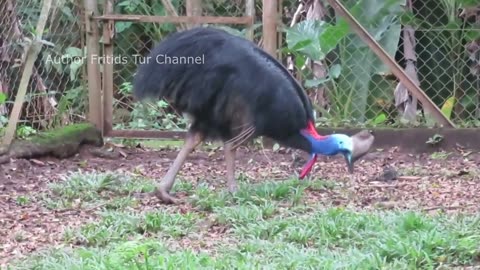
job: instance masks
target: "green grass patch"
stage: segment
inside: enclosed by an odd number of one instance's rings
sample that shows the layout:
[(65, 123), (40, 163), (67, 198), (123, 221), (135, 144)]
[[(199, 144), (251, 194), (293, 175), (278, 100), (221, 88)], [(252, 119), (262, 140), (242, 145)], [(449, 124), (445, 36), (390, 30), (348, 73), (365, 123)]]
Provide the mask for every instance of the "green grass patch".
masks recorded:
[(105, 205), (106, 208), (113, 209), (122, 208), (128, 206), (134, 206), (137, 202), (130, 196), (135, 193), (150, 192), (154, 190), (155, 184), (152, 180), (138, 177), (120, 175), (111, 173), (100, 173), (96, 172), (90, 173), (75, 172), (67, 175), (61, 181), (49, 184), (48, 188), (50, 192), (41, 194), (42, 200), (47, 207), (51, 209), (79, 207), (77, 206), (93, 207), (96, 205)]
[(64, 236), (64, 241), (68, 243), (99, 247), (114, 242), (125, 241), (131, 237), (144, 236), (151, 236), (171, 238), (178, 238), (186, 236), (194, 230), (194, 224), (201, 218), (198, 214), (192, 213), (183, 214), (170, 212), (166, 210), (160, 210), (141, 213), (131, 211), (127, 212), (115, 211), (106, 211), (101, 213), (101, 217), (98, 221), (86, 224), (78, 228), (70, 228), (65, 231)]
[(285, 211), (273, 216), (264, 216), (264, 207), (248, 203), (239, 212), (230, 207), (218, 214), (224, 217), (224, 222), (234, 228), (222, 237), (222, 242), (212, 250), (197, 251), (187, 248), (180, 249), (175, 248), (177, 239), (196, 235), (193, 223), (203, 217), (192, 214), (182, 215), (174, 213), (160, 212), (148, 213), (144, 215), (130, 216), (109, 213), (98, 223), (81, 228), (79, 232), (89, 244), (77, 249), (59, 249), (39, 254), (17, 264), (14, 269), (249, 269), (253, 268), (284, 269), (328, 269), (434, 269), (441, 265), (470, 265), (478, 263), (479, 254), (480, 228), (479, 217), (449, 217), (445, 216), (429, 217), (415, 212), (354, 212), (339, 208), (320, 209), (310, 215), (302, 214), (296, 218), (294, 212)]
[(232, 196), (226, 191), (213, 190), (204, 183), (196, 187), (186, 184), (179, 185), (177, 189), (191, 193), (190, 202), (195, 209), (189, 212), (181, 211), (176, 207), (161, 207), (150, 211), (134, 210), (122, 205), (129, 205), (128, 194), (150, 187), (139, 179), (113, 176), (106, 174), (89, 174), (86, 182), (71, 176), (65, 181), (51, 186), (58, 196), (66, 200), (105, 201), (105, 194), (115, 194), (114, 199), (108, 201), (112, 208), (104, 208), (95, 222), (66, 230), (63, 236), (68, 247), (71, 243), (78, 246), (74, 249), (57, 247), (41, 251), (11, 265), (11, 269), (320, 269), (438, 269), (480, 264), (480, 215), (459, 216), (437, 215), (433, 216), (411, 211), (363, 211), (329, 206), (310, 200), (304, 200), (306, 192), (313, 189), (317, 192), (334, 188), (333, 184), (320, 181), (273, 181), (256, 184), (241, 183), (238, 193)]

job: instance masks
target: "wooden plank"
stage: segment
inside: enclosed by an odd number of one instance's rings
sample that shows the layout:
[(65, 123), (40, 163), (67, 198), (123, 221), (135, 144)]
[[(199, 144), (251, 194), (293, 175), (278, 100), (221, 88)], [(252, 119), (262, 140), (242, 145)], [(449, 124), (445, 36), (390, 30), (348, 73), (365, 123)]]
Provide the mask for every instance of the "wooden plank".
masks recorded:
[(249, 25), (252, 19), (250, 16), (236, 17), (207, 16), (194, 16), (190, 17), (186, 16), (158, 16), (136, 15), (129, 15), (111, 14), (113, 15), (94, 16), (93, 19), (100, 20), (130, 21), (139, 22), (164, 23), (179, 23), (202, 24), (232, 24)]
[(277, 59), (277, 21), (276, 23), (277, 15), (277, 1), (267, 0), (263, 0), (263, 13), (262, 17), (263, 23), (263, 47), (265, 51)]
[(184, 139), (186, 132), (163, 131), (155, 130), (112, 130), (107, 133), (103, 135), (106, 137), (123, 138), (129, 138), (150, 139)]
[(32, 75), (34, 65), (42, 46), (42, 37), (52, 5), (52, 0), (44, 0), (42, 8), (36, 28), (36, 34), (31, 44), (25, 47), (26, 52), (25, 55), (25, 63), (22, 75), (12, 111), (9, 118), (4, 137), (3, 136), (2, 145), (5, 149), (1, 150), (8, 150), (15, 136), (16, 130), (25, 98), (29, 82)]
[[(113, 127), (113, 110), (114, 88), (113, 74), (114, 72), (114, 66), (112, 62), (108, 63), (104, 63), (103, 80), (103, 130), (105, 134), (111, 131)], [(115, 31), (114, 21), (109, 19), (104, 26), (103, 33), (104, 55), (108, 58), (113, 59), (114, 49), (114, 43), (113, 43)], [(114, 10), (114, 0), (105, 0), (105, 5), (104, 14), (107, 15), (112, 14)]]
[[(480, 141), (478, 138), (480, 128), (380, 128), (378, 129), (372, 129), (375, 137), (375, 141), (371, 148), (374, 150), (379, 148), (387, 150), (393, 147), (398, 147), (400, 151), (408, 153), (426, 153), (444, 150), (447, 151), (456, 151), (459, 147), (463, 147), (468, 150), (480, 151)], [(360, 128), (352, 129), (319, 129), (318, 130), (320, 134), (324, 134), (341, 133), (349, 135), (355, 134), (361, 130)], [(427, 144), (428, 139), (438, 134), (443, 137), (442, 141), (435, 145)]]
[[(456, 150), (460, 147), (464, 147), (466, 151), (480, 151), (480, 140), (478, 140), (478, 134), (480, 129), (476, 128), (469, 129), (467, 128), (403, 128), (380, 128), (373, 130), (375, 137), (375, 141), (372, 147), (373, 151), (379, 148), (387, 150), (393, 147), (398, 147), (400, 151), (411, 153), (423, 153), (443, 150), (448, 151)], [(133, 138), (150, 139), (174, 139), (183, 140), (187, 132), (160, 131), (156, 130), (114, 130), (104, 135), (108, 137)], [(319, 134), (325, 135), (337, 133), (352, 135), (363, 129), (357, 128), (317, 128)], [(444, 139), (437, 145), (431, 145), (426, 143), (428, 139), (437, 134), (441, 135)], [(264, 145), (266, 147), (272, 147), (274, 142), (268, 139), (269, 143)]]
[(343, 17), (356, 33), (372, 50), (392, 71), (395, 76), (407, 87), (412, 95), (415, 96), (435, 119), (440, 124), (446, 127), (455, 127), (454, 123), (450, 121), (424, 92), (408, 75), (399, 65), (379, 44), (363, 27), (338, 0), (327, 0), (339, 15)]
[(101, 102), (102, 98), (101, 92), (102, 88), (99, 64), (95, 59), (99, 59), (99, 44), (100, 36), (97, 22), (91, 18), (97, 14), (98, 14), (97, 0), (84, 0), (86, 21), (87, 67), (88, 89), (88, 97), (89, 105), (88, 120), (97, 128), (103, 132), (103, 107)]

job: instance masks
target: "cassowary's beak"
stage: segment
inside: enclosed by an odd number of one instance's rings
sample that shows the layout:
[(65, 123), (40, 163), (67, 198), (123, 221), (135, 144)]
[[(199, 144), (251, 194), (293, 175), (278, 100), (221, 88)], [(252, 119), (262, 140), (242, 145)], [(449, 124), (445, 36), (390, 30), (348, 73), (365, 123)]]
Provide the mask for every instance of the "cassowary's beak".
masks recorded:
[(374, 136), (372, 130), (363, 130), (351, 136), (352, 140), (353, 148), (352, 152), (344, 154), (347, 164), (349, 173), (353, 174), (354, 168), (354, 163), (366, 154), (368, 153), (374, 141)]
[(349, 174), (353, 174), (354, 170), (354, 161), (352, 159), (352, 153), (348, 153), (344, 154), (345, 159), (347, 164)]

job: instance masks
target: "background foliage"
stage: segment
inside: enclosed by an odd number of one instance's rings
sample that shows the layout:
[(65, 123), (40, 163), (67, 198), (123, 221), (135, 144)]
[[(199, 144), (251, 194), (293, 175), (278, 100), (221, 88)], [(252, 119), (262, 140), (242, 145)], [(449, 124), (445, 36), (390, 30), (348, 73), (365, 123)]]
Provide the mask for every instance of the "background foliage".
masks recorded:
[[(278, 32), (282, 35), (281, 60), (303, 84), (314, 101), (318, 124), (332, 126), (430, 126), (434, 123), (420, 106), (412, 105), (412, 97), (408, 96), (402, 102), (399, 82), (367, 46), (350, 29), (344, 20), (336, 15), (333, 9), (324, 1), (305, 1), (283, 0), (281, 4), (283, 10)], [(412, 64), (420, 85), (433, 100), (458, 126), (480, 127), (480, 26), (479, 3), (474, 0), (364, 0), (360, 1), (344, 0), (343, 2), (353, 15), (402, 67)], [(81, 0), (58, 0), (48, 22), (44, 39), (55, 45), (44, 47), (36, 64), (19, 132), (25, 134), (85, 119), (86, 105), (85, 67), (84, 26)], [(128, 57), (127, 63), (117, 64), (114, 68), (115, 99), (114, 108), (114, 128), (130, 128), (172, 130), (184, 130), (187, 122), (162, 100), (152, 104), (141, 104), (133, 101), (131, 83), (136, 67), (133, 55), (145, 55), (158, 42), (177, 29), (179, 25), (127, 22), (116, 22), (114, 54)], [(42, 4), (40, 0), (18, 1), (7, 0), (0, 2), (0, 11), (4, 14), (0, 34), (0, 129), (5, 126), (21, 73), (24, 40), (32, 36)], [(160, 0), (116, 0), (115, 14), (167, 15), (167, 11)], [(242, 16), (245, 12), (245, 0), (203, 0), (203, 15), (220, 16)], [(411, 62), (406, 57), (405, 30), (409, 26), (414, 31), (415, 61)], [(261, 32), (262, 8), (261, 1), (256, 1), (255, 43), (262, 45)], [(216, 25), (236, 35), (245, 35), (245, 28), (233, 25)], [(185, 15), (185, 0), (170, 0), (178, 14)], [(406, 104), (413, 106), (413, 118), (406, 117)], [(103, 11), (103, 0), (98, 8)]]

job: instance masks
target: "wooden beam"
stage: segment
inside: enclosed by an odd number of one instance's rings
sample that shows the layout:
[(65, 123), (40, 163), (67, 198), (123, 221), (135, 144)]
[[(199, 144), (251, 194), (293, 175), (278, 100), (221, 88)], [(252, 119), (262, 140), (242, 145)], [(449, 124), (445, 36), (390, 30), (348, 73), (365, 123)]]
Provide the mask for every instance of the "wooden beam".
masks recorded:
[(183, 139), (187, 133), (181, 131), (177, 132), (171, 131), (147, 130), (112, 130), (107, 133), (103, 135), (106, 137), (125, 138), (131, 138), (154, 139)]
[(338, 0), (327, 0), (339, 15), (343, 17), (356, 33), (372, 50), (392, 71), (395, 76), (409, 89), (410, 93), (418, 99), (427, 110), (435, 119), (437, 122), (445, 127), (456, 127), (441, 111), (434, 103), (397, 63), (362, 26)]
[(102, 97), (101, 86), (102, 88), (99, 64), (97, 59), (99, 59), (99, 44), (100, 38), (99, 29), (96, 21), (91, 18), (98, 13), (97, 0), (84, 0), (86, 21), (86, 34), (87, 56), (87, 63), (88, 91), (88, 98), (89, 106), (88, 119), (95, 127), (103, 132), (103, 126)]
[[(379, 148), (386, 149), (398, 146), (400, 151), (411, 153), (415, 153), (430, 152), (442, 150), (449, 150), (456, 151), (459, 147), (463, 147), (467, 151), (473, 150), (480, 151), (480, 140), (478, 140), (478, 128), (385, 128), (373, 129), (375, 137), (375, 141), (372, 147), (372, 152)], [(181, 132), (150, 130), (113, 130), (103, 136), (108, 137), (130, 138), (147, 139), (166, 139), (181, 140), (185, 138), (186, 132)], [(360, 128), (317, 128), (319, 134), (329, 134), (338, 133), (352, 135), (363, 129)], [(426, 143), (430, 138), (438, 134), (444, 138), (437, 144), (433, 145)], [(269, 140), (264, 146), (268, 148), (273, 146), (274, 141)]]
[(213, 24), (235, 24), (246, 25), (250, 24), (252, 18), (248, 16), (238, 17), (232, 17), (210, 16), (194, 16), (190, 17), (186, 16), (158, 16), (136, 15), (127, 15), (111, 14), (113, 15), (94, 16), (93, 19), (98, 20), (104, 20), (127, 21), (141, 22), (158, 23), (181, 23), (200, 24), (204, 24), (208, 23)]

